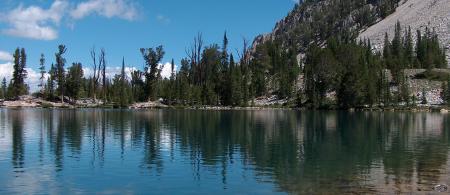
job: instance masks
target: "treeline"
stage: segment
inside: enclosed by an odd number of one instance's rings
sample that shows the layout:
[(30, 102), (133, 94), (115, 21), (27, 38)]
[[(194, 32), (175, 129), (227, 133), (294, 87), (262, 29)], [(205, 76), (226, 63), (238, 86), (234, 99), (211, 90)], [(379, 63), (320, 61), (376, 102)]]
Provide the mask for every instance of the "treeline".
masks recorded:
[(176, 74), (173, 70), (172, 77), (160, 81), (159, 90), (160, 97), (164, 98), (169, 105), (202, 105), (225, 106), (248, 106), (252, 104), (252, 100), (256, 97), (272, 94), (276, 94), (281, 98), (286, 98), (291, 97), (295, 89), (294, 85), (300, 71), (294, 52), (282, 50), (279, 44), (271, 42), (257, 47), (257, 55), (253, 59), (249, 54), (246, 40), (237, 60), (228, 49), (228, 39), (225, 33), (221, 47), (215, 43), (205, 47), (204, 48), (202, 36), (200, 34), (195, 38), (193, 43), (188, 51), (188, 57), (181, 60), (181, 65), (180, 69)]
[[(412, 37), (411, 28), (405, 29), (403, 34), (400, 23), (397, 23), (392, 41), (386, 33), (384, 45), (382, 52), (374, 52), (371, 45), (370, 40), (362, 40), (359, 42), (353, 39), (347, 39), (348, 36), (339, 36), (328, 39), (326, 47), (322, 48), (314, 45), (309, 48), (306, 55), (304, 75), (305, 73), (305, 88), (304, 93), (307, 97), (302, 97), (303, 93), (298, 96), (304, 100), (298, 100), (301, 105), (316, 108), (332, 105), (328, 102), (330, 98), (326, 98), (327, 94), (336, 92), (336, 98), (337, 106), (345, 108), (366, 105), (372, 106), (375, 105), (387, 106), (404, 102), (408, 105), (413, 104), (422, 98), (422, 102), (426, 102), (425, 91), (421, 98), (411, 94), (407, 79), (404, 73), (404, 69), (417, 68), (431, 69), (434, 68), (446, 68), (447, 64), (444, 48), (440, 46), (436, 33), (431, 31), (427, 28), (424, 33), (417, 29), (416, 38), (416, 46), (414, 46)], [(397, 86), (396, 91), (391, 91), (391, 86)], [(389, 79), (388, 70), (392, 73), (392, 80)]]
[[(274, 40), (257, 45), (252, 52), (245, 40), (241, 51), (234, 53), (229, 51), (226, 32), (221, 45), (215, 44), (205, 45), (201, 35), (196, 36), (192, 44), (187, 50), (187, 57), (182, 59), (178, 71), (173, 60), (171, 64), (171, 74), (169, 78), (163, 78), (161, 74), (162, 69), (161, 62), (165, 54), (163, 47), (139, 49), (146, 66), (143, 70), (133, 69), (127, 74), (125, 61), (123, 59), (121, 73), (109, 76), (106, 72), (106, 53), (104, 49), (98, 51), (94, 49), (90, 51), (92, 62), (91, 66), (94, 73), (85, 78), (82, 63), (73, 63), (69, 68), (64, 56), (67, 49), (63, 44), (59, 46), (54, 57), (55, 61), (46, 72), (45, 57), (41, 54), (40, 65), (41, 80), (39, 85), (40, 90), (36, 95), (50, 101), (74, 103), (81, 98), (89, 98), (95, 103), (112, 104), (119, 107), (124, 107), (135, 102), (158, 101), (174, 106), (195, 106), (199, 105), (222, 106), (251, 106), (256, 97), (275, 95), (280, 99), (288, 100), (287, 106), (322, 108), (332, 105), (343, 108), (362, 106), (388, 106), (404, 102), (408, 105), (413, 104), (426, 96), (418, 97), (412, 95), (403, 69), (422, 68), (429, 69), (446, 67), (445, 50), (440, 45), (435, 32), (428, 29), (416, 32), (415, 43), (410, 27), (402, 30), (400, 23), (397, 23), (392, 41), (387, 35), (382, 51), (373, 51), (370, 40), (357, 41), (349, 36), (348, 31), (329, 38), (324, 46), (320, 43), (312, 44), (308, 49), (304, 57), (297, 55), (295, 48), (286, 49), (281, 42)], [(9, 84), (3, 78), (1, 95), (7, 99), (16, 99), (21, 95), (27, 94), (29, 88), (24, 81), (27, 76), (25, 49), (17, 48), (14, 57), (14, 72)], [(444, 100), (450, 100), (450, 93), (445, 89), (443, 95)], [(392, 74), (392, 79), (390, 79), (388, 69)], [(396, 90), (390, 91), (394, 85)], [(446, 84), (443, 88), (450, 88)]]

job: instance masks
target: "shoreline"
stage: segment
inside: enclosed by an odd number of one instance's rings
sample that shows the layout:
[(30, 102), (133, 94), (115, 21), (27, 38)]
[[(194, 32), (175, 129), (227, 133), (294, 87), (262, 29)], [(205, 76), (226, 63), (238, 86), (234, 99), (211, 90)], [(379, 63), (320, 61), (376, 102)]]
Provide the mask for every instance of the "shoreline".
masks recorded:
[(171, 106), (159, 103), (151, 102), (141, 102), (130, 105), (126, 107), (120, 107), (109, 104), (105, 105), (100, 103), (94, 104), (77, 104), (77, 105), (66, 103), (60, 103), (45, 101), (33, 101), (19, 100), (17, 101), (0, 101), (0, 108), (17, 109), (23, 108), (62, 109), (84, 109), (88, 108), (109, 109), (143, 110), (157, 110), (161, 109), (174, 110), (193, 110), (216, 111), (240, 111), (275, 110), (292, 110), (303, 111), (308, 110), (331, 111), (346, 111), (351, 112), (362, 111), (385, 112), (439, 112), (444, 114), (450, 112), (450, 108), (445, 105), (420, 105), (411, 107), (405, 106), (377, 107), (357, 108), (341, 109), (337, 108), (327, 109), (312, 109), (304, 107), (292, 107), (273, 105), (275, 106), (256, 106), (242, 107), (220, 106)]

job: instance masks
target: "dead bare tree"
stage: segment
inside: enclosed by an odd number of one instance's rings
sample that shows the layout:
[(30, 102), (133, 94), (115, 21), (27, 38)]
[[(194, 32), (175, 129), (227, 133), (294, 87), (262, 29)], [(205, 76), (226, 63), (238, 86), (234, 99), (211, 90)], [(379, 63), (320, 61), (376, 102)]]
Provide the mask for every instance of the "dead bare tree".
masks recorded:
[[(97, 102), (97, 90), (99, 86), (100, 78), (105, 76), (105, 72), (104, 74), (106, 68), (105, 61), (105, 54), (104, 49), (102, 49), (99, 56), (97, 61), (97, 56), (95, 47), (93, 47), (90, 52), (91, 56), (91, 58), (93, 61), (93, 72), (92, 87), (94, 102)], [(105, 84), (105, 78), (103, 78), (103, 87)]]
[(249, 51), (249, 43), (247, 39), (245, 38), (243, 38), (243, 46), (242, 51), (240, 51), (236, 50), (236, 52), (241, 60), (240, 59), (240, 64), (243, 65), (248, 65), (250, 63), (250, 59), (251, 55)]
[(106, 94), (106, 79), (107, 81), (106, 74), (106, 64), (105, 55), (105, 51), (102, 47), (100, 54), (100, 62), (102, 74), (102, 83), (103, 99), (103, 104), (106, 104), (107, 99)]
[(193, 82), (197, 84), (201, 84), (200, 82), (202, 81), (202, 77), (201, 73), (202, 73), (201, 69), (202, 69), (200, 61), (201, 61), (201, 54), (203, 45), (203, 41), (202, 34), (198, 33), (196, 37), (194, 37), (194, 41), (191, 45), (189, 49), (186, 50), (186, 54), (187, 54), (190, 60), (193, 77)]
[(90, 52), (91, 58), (93, 61), (93, 74), (92, 85), (92, 89), (94, 101), (96, 104), (96, 91), (98, 86), (99, 76), (99, 65), (97, 63), (96, 56), (96, 52), (94, 47), (93, 47)]

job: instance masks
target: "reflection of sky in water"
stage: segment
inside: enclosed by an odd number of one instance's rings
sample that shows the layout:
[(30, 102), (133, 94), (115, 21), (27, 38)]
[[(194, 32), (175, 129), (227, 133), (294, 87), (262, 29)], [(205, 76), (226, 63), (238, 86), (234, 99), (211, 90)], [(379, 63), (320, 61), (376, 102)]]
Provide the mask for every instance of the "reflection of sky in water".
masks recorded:
[(229, 112), (166, 111), (140, 111), (130, 112), (91, 110), (68, 111), (28, 110), (23, 111), (0, 109), (0, 173), (0, 194), (13, 192), (29, 194), (40, 193), (60, 194), (66, 192), (75, 193), (128, 194), (148, 192), (170, 194), (187, 193), (191, 194), (232, 193), (248, 192), (254, 194), (279, 192), (326, 192), (332, 190), (337, 193), (398, 192), (416, 192), (420, 189), (427, 191), (436, 183), (448, 183), (450, 162), (449, 158), (449, 116), (435, 113), (373, 113), (305, 112), (280, 111)]

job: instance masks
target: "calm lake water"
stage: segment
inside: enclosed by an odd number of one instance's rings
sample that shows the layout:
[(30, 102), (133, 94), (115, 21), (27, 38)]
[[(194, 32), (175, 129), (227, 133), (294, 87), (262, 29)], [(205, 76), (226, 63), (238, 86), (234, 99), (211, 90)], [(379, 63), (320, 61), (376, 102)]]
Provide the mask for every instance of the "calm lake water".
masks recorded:
[(436, 184), (450, 184), (450, 116), (434, 113), (329, 112), (295, 111), (186, 111), (178, 110), (129, 111), (91, 109), (79, 110), (23, 109), (0, 109), (0, 194), (20, 193), (29, 194), (71, 194), (75, 193), (122, 194), (272, 194), (360, 193), (431, 192)]

